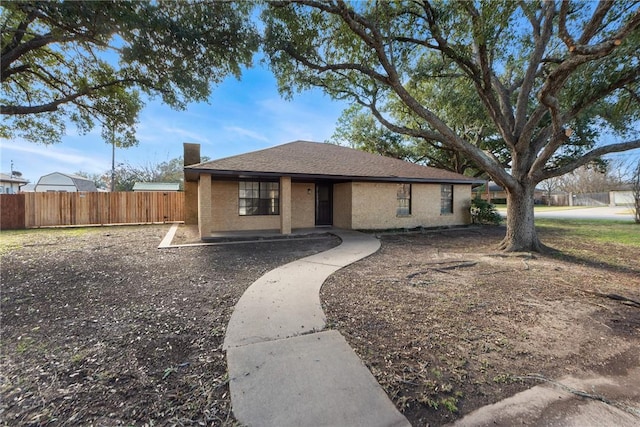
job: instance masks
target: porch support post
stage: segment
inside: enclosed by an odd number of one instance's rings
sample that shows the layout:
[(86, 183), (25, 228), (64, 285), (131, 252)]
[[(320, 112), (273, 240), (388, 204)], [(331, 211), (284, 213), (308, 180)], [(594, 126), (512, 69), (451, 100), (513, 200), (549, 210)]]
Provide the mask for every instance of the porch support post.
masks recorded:
[(280, 180), (280, 233), (286, 235), (291, 234), (291, 221), (292, 217), (291, 204), (291, 178), (282, 176)]
[(198, 222), (200, 238), (207, 237), (209, 236), (212, 230), (212, 209), (211, 186), (211, 174), (199, 174), (198, 191)]

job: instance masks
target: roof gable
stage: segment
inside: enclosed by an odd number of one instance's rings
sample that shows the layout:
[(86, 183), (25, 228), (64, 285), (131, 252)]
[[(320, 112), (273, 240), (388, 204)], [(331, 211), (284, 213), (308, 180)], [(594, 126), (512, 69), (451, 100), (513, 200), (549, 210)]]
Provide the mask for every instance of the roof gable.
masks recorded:
[(43, 175), (38, 181), (37, 186), (58, 185), (62, 185), (59, 183), (53, 183), (50, 181), (53, 177), (54, 180), (56, 176), (61, 177), (67, 178), (71, 181), (72, 185), (76, 187), (77, 191), (84, 192), (96, 192), (97, 188), (95, 184), (92, 180), (76, 175), (57, 172), (54, 172), (49, 174)]
[(333, 144), (302, 141), (296, 141), (270, 148), (189, 166), (184, 168), (220, 176), (231, 176), (282, 175), (340, 179), (353, 179), (391, 181), (439, 182), (462, 182), (471, 184), (478, 180), (453, 172), (412, 163)]
[(18, 177), (12, 176), (8, 174), (0, 173), (0, 181), (3, 182), (17, 183), (20, 184), (24, 183), (24, 184), (28, 183), (28, 180)]

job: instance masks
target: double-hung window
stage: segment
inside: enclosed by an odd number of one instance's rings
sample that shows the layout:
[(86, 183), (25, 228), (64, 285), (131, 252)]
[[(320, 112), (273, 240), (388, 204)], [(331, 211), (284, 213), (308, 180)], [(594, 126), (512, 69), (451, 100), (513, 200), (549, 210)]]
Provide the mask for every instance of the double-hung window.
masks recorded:
[(411, 215), (411, 184), (397, 184), (397, 207), (396, 216), (407, 216)]
[(447, 215), (453, 213), (453, 185), (449, 184), (441, 184), (441, 215)]
[(239, 215), (243, 216), (258, 215), (279, 215), (279, 182), (255, 181), (241, 181), (239, 184)]

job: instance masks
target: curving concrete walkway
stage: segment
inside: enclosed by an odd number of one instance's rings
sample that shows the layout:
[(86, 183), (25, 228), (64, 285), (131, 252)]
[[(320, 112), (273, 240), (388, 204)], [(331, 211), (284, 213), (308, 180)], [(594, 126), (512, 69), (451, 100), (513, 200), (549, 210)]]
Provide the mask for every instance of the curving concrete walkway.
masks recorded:
[(405, 417), (399, 413), (372, 375), (339, 332), (332, 330), (321, 332), (325, 326), (325, 317), (320, 302), (319, 291), (326, 278), (335, 271), (377, 251), (381, 244), (372, 236), (349, 230), (331, 231), (342, 239), (342, 244), (330, 250), (292, 262), (267, 273), (251, 285), (237, 303), (227, 328), (224, 344), (226, 350), (233, 410), (238, 421), (249, 426), (410, 426)]

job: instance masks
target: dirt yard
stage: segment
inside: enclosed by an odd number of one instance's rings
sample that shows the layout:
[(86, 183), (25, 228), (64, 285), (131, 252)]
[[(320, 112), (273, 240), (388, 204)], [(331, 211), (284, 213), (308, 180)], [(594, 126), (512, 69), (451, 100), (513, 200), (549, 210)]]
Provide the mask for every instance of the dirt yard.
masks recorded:
[[(60, 230), (44, 230), (0, 234), (1, 278), (0, 419), (3, 425), (234, 425), (227, 383), (225, 356), (221, 349), (225, 328), (237, 299), (254, 280), (277, 265), (335, 246), (335, 238), (157, 250), (169, 226), (148, 226)], [(415, 426), (442, 425), (478, 408), (537, 383), (520, 377), (535, 373), (550, 378), (587, 372), (624, 373), (627, 368), (640, 365), (640, 308), (593, 293), (614, 294), (640, 301), (640, 245), (593, 244), (550, 232), (543, 234), (544, 242), (565, 252), (551, 256), (500, 256), (493, 251), (502, 236), (503, 228), (383, 236), (381, 251), (334, 274), (323, 287), (322, 298), (330, 325), (344, 334), (391, 397)], [(194, 236), (183, 229), (174, 242), (189, 242)]]
[(331, 276), (323, 287), (321, 297), (331, 326), (342, 332), (395, 403), (415, 426), (440, 426), (484, 405), (495, 402), (539, 383), (526, 377), (534, 374), (553, 379), (569, 374), (623, 374), (628, 368), (640, 366), (640, 305), (608, 298), (601, 294), (615, 294), (640, 302), (640, 245), (593, 244), (550, 231), (542, 233), (543, 242), (564, 252), (547, 256), (521, 254), (506, 256), (493, 251), (504, 234), (504, 228), (382, 236), (382, 248), (378, 253)]
[[(146, 226), (86, 229), (36, 230), (25, 233), (2, 233), (1, 295), (0, 418), (2, 425), (14, 426), (129, 425), (231, 425), (235, 423), (230, 408), (225, 356), (221, 349), (226, 325), (236, 302), (250, 284), (268, 270), (301, 257), (325, 250), (340, 243), (334, 236), (311, 240), (287, 240), (282, 242), (168, 249), (157, 250), (169, 226)], [(191, 239), (189, 233), (182, 232), (175, 237), (184, 241)]]

